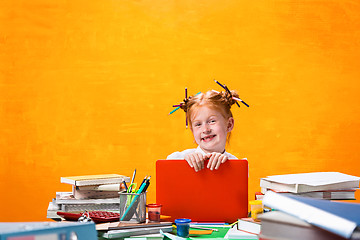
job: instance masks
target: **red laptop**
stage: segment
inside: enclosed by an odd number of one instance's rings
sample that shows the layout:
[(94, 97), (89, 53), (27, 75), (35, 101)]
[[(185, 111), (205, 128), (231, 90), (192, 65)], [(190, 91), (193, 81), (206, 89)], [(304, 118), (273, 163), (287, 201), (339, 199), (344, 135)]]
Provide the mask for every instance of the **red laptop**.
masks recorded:
[(156, 201), (163, 205), (161, 212), (162, 215), (171, 216), (172, 220), (179, 218), (189, 218), (194, 222), (226, 222), (231, 223), (242, 217), (247, 217), (248, 213), (248, 163), (246, 159), (240, 160), (229, 160), (220, 166), (218, 170), (210, 170), (206, 168), (198, 172), (191, 168), (185, 160), (158, 160), (156, 163)]

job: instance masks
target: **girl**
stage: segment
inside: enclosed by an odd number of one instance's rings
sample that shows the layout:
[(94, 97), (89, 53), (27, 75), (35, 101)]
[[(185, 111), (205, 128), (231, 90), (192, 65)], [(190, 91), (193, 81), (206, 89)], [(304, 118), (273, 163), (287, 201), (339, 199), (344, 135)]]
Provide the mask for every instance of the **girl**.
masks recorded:
[(237, 159), (235, 156), (225, 151), (225, 146), (227, 141), (234, 126), (234, 119), (231, 111), (230, 110), (231, 106), (237, 102), (233, 99), (238, 99), (238, 94), (234, 91), (230, 91), (226, 88), (227, 92), (219, 92), (212, 90), (205, 93), (201, 93), (193, 97), (187, 98), (178, 106), (186, 112), (186, 117), (195, 140), (198, 145), (197, 149), (188, 149), (181, 152), (175, 152), (169, 155), (166, 159), (185, 159), (188, 163), (196, 172), (204, 169), (204, 161), (209, 160), (206, 167), (212, 170), (218, 169), (220, 165), (230, 159)]

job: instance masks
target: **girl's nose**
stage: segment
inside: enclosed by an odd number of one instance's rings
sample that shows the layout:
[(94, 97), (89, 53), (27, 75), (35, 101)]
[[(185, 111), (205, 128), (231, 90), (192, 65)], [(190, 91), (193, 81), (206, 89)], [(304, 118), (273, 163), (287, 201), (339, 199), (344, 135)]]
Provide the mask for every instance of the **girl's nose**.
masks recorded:
[(208, 133), (211, 132), (211, 128), (210, 128), (209, 124), (204, 124), (203, 127), (203, 131), (204, 133)]

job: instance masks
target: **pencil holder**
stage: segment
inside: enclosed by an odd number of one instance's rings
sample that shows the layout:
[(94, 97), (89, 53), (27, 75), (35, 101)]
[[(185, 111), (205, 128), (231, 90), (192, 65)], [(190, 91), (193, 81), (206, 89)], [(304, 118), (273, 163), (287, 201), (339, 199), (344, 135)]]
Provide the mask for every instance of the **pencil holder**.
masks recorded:
[(142, 223), (146, 221), (146, 192), (145, 192), (137, 194), (138, 193), (119, 193), (120, 195), (120, 221)]

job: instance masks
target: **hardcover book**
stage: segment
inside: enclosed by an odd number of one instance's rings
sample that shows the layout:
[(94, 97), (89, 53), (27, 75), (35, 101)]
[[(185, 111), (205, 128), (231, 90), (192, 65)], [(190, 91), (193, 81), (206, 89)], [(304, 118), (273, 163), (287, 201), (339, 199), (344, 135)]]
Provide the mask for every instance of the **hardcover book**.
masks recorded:
[(290, 195), (283, 195), (270, 191), (265, 194), (263, 201), (264, 205), (283, 212), (295, 217), (317, 227), (333, 233), (348, 239), (360, 239), (360, 204), (358, 203), (337, 202)]
[(359, 188), (359, 184), (360, 178), (358, 177), (345, 174), (337, 172), (313, 172), (309, 173), (290, 174), (269, 176), (260, 180), (260, 188), (271, 189), (277, 191), (291, 192), (296, 193), (316, 191), (338, 190), (345, 189), (350, 189)]

